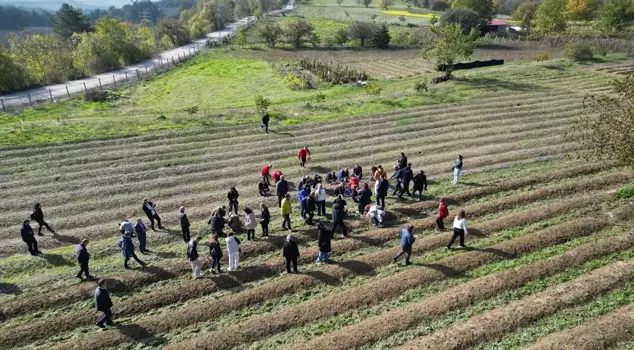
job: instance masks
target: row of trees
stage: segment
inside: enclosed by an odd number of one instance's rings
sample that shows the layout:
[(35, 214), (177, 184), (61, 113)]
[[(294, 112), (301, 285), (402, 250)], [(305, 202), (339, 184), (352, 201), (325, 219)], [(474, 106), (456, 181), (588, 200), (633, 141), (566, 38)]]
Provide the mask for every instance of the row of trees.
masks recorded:
[(4, 6), (0, 5), (0, 29), (5, 30), (17, 30), (26, 27), (52, 27), (54, 16), (49, 12), (41, 10), (31, 10), (23, 9), (12, 6)]

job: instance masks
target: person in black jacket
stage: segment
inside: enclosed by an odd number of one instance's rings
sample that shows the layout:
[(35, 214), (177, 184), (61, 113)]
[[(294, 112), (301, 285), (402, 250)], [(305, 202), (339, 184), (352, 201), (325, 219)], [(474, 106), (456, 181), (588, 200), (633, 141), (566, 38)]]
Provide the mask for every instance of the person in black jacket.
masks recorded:
[(278, 205), (281, 209), (281, 203), (284, 198), (288, 192), (288, 183), (285, 179), (284, 175), (283, 174), (280, 178), (280, 179), (276, 185), (276, 192), (278, 199)]
[(95, 302), (97, 311), (103, 312), (103, 316), (99, 318), (96, 324), (99, 328), (104, 328), (104, 324), (111, 326), (115, 324), (112, 320), (112, 314), (111, 309), (113, 305), (108, 291), (106, 288), (106, 280), (101, 278), (98, 282), (98, 287), (96, 288), (94, 293), (95, 297)]
[(331, 240), (334, 233), (329, 230), (321, 223), (317, 224), (318, 232), (318, 242), (319, 252), (316, 262), (327, 262), (329, 259), (329, 254), (331, 251)]
[(417, 200), (422, 201), (422, 197), (424, 193), (427, 189), (427, 181), (425, 173), (422, 169), (419, 174), (416, 175), (413, 179), (413, 189), (411, 197), (413, 198), (415, 196), (416, 192), (419, 192), (419, 196)]
[(398, 167), (402, 169), (403, 168), (405, 168), (408, 164), (408, 159), (406, 155), (402, 152), (401, 151), (401, 155), (399, 159), (398, 160)]
[(220, 273), (222, 272), (221, 267), (221, 259), (223, 255), (222, 251), (222, 247), (218, 240), (218, 235), (214, 234), (211, 238), (211, 242), (209, 243), (210, 255), (210, 272), (215, 274), (214, 267), (217, 267), (217, 272)]
[(44, 235), (41, 233), (42, 227), (46, 227), (51, 233), (55, 234), (56, 232), (49, 226), (47, 222), (44, 221), (44, 215), (40, 203), (36, 203), (34, 207), (34, 211), (33, 212), (30, 216), (31, 219), (36, 221), (39, 225), (38, 230), (38, 235), (41, 236)]
[(363, 171), (362, 173), (362, 168), (360, 165), (356, 164), (355, 164), (353, 168), (353, 175), (357, 177), (360, 181), (362, 179)]
[(261, 204), (260, 207), (261, 211), (260, 216), (260, 222), (262, 229), (262, 237), (268, 237), (269, 229), (269, 224), (271, 216), (267, 206), (265, 204)]
[(402, 187), (400, 193), (398, 197), (402, 198), (403, 194), (407, 192), (407, 195), (411, 197), (411, 194), (409, 190), (410, 184), (412, 180), (414, 175), (412, 170), (411, 167), (411, 163), (408, 163), (406, 167), (402, 169), (401, 170), (401, 175)]
[(344, 220), (346, 213), (346, 202), (343, 198), (343, 196), (339, 196), (338, 198), (333, 201), (332, 210), (332, 220), (333, 224), (331, 230), (333, 234), (338, 226), (341, 227), (344, 238), (348, 236), (347, 232), (347, 228), (345, 224)]
[(376, 197), (377, 205), (379, 205), (385, 208), (385, 198), (389, 189), (389, 184), (388, 180), (380, 176), (379, 181), (379, 182), (376, 193)]
[(313, 225), (314, 212), (316, 208), (317, 203), (315, 199), (315, 193), (311, 191), (310, 195), (305, 198), (304, 199), (304, 206), (306, 215), (305, 222), (308, 225)]
[(20, 232), (22, 240), (26, 243), (30, 254), (35, 256), (43, 253), (38, 249), (37, 239), (36, 241), (35, 237), (34, 232), (30, 224), (29, 220), (25, 220), (20, 228)]
[(164, 228), (161, 224), (161, 220), (157, 213), (155, 209), (156, 205), (154, 203), (150, 202), (146, 199), (143, 199), (142, 209), (146, 214), (150, 222), (152, 231), (156, 231), (154, 225), (154, 221), (156, 220), (158, 224), (158, 229), (164, 229)]
[(326, 178), (327, 185), (328, 184), (333, 184), (337, 182), (337, 177), (334, 171), (330, 173), (329, 172)]
[(77, 278), (82, 279), (82, 273), (85, 273), (86, 279), (90, 280), (94, 278), (89, 274), (89, 263), (90, 255), (87, 249), (86, 244), (87, 246), (89, 240), (85, 239), (76, 247), (76, 255), (78, 262), (80, 266), (80, 270), (78, 274), (77, 273)]
[(359, 191), (357, 196), (358, 206), (358, 210), (360, 215), (363, 216), (365, 211), (365, 207), (369, 204), (372, 203), (372, 193), (369, 187), (368, 183), (364, 183), (363, 188)]
[(293, 235), (289, 234), (287, 237), (286, 243), (283, 247), (283, 256), (286, 260), (286, 265), (287, 273), (291, 273), (291, 263), (293, 264), (293, 272), (298, 273), (297, 263), (300, 253), (297, 244)]
[(262, 116), (261, 123), (261, 128), (265, 129), (265, 132), (268, 134), (269, 123), (270, 119), (268, 112), (264, 112), (266, 113)]
[(228, 193), (227, 197), (229, 202), (228, 209), (229, 212), (233, 211), (235, 215), (238, 215), (238, 202), (239, 194), (235, 187), (231, 187), (229, 192)]
[(189, 241), (191, 242), (188, 243), (187, 256), (192, 267), (192, 275), (194, 279), (199, 279), (203, 276), (200, 270), (200, 266), (198, 262), (198, 257), (199, 257), (197, 249), (198, 244), (202, 238), (199, 236)]
[(179, 209), (179, 218), (180, 224), (182, 231), (183, 240), (187, 243), (191, 240), (190, 234), (190, 223), (187, 216), (185, 212), (185, 208), (186, 207), (182, 206)]
[(223, 207), (219, 207), (214, 210), (211, 215), (207, 223), (210, 225), (211, 230), (213, 234), (222, 235), (225, 233), (223, 231), (227, 221), (223, 218), (226, 214), (224, 205)]
[(270, 190), (269, 185), (265, 179), (263, 179), (258, 185), (258, 191), (260, 196), (266, 196)]

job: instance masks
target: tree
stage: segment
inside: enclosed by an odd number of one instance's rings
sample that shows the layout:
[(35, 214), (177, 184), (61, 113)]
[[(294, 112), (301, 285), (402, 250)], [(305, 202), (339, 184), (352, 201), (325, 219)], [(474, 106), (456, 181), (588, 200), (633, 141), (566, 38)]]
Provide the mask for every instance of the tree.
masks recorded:
[(440, 21), (440, 25), (452, 25), (459, 24), (463, 29), (464, 33), (469, 33), (472, 28), (477, 28), (480, 24), (480, 18), (478, 14), (474, 11), (470, 9), (464, 8), (458, 8), (456, 9), (452, 9), (446, 12), (441, 16)]
[(72, 48), (71, 43), (67, 40), (55, 35), (45, 35), (37, 34), (31, 35), (27, 33), (22, 32), (18, 33), (10, 33), (8, 37), (9, 51), (14, 62), (24, 68), (30, 83), (40, 85), (58, 83), (68, 79), (76, 77), (72, 59)]
[(512, 20), (519, 21), (522, 29), (526, 32), (530, 32), (534, 20), (539, 6), (539, 4), (533, 1), (522, 2), (512, 16)]
[(422, 54), (425, 59), (433, 59), (438, 66), (444, 65), (446, 67), (445, 72), (445, 76), (449, 79), (452, 75), (452, 68), (454, 64), (463, 59), (468, 59), (474, 52), (479, 35), (479, 31), (474, 28), (469, 34), (465, 34), (462, 29), (461, 25), (457, 24), (453, 25), (448, 25), (437, 27), (431, 27), (431, 31), (434, 35), (433, 40), (424, 47)]
[(389, 47), (390, 37), (389, 31), (387, 25), (384, 23), (374, 29), (374, 32), (371, 38), (371, 46), (375, 48), (384, 49)]
[(599, 24), (604, 30), (612, 32), (619, 32), (624, 30), (628, 26), (629, 26), (634, 19), (634, 6), (632, 0), (607, 0), (600, 9), (599, 18)]
[(27, 86), (26, 74), (23, 68), (19, 65), (18, 65), (4, 48), (0, 47), (0, 93), (6, 93), (18, 90)]
[(384, 10), (388, 10), (390, 9), (388, 8), (394, 4), (394, 0), (377, 0), (377, 7), (382, 9)]
[(269, 47), (274, 48), (279, 39), (282, 34), (282, 30), (277, 23), (266, 23), (257, 27), (257, 32), (260, 37), (266, 42)]
[(493, 0), (454, 0), (451, 4), (451, 9), (463, 8), (470, 9), (474, 11), (479, 17), (482, 24), (485, 25), (489, 22), (495, 13), (495, 6)]
[(361, 47), (364, 47), (367, 41), (371, 40), (374, 34), (377, 29), (377, 25), (373, 23), (367, 22), (354, 21), (350, 26), (348, 30), (348, 38), (351, 40), (357, 41)]
[(64, 3), (55, 15), (53, 32), (57, 35), (64, 38), (70, 38), (75, 33), (86, 32), (90, 30), (90, 25), (88, 17), (84, 15), (81, 9), (73, 7), (65, 3)]
[(549, 34), (563, 32), (566, 28), (566, 20), (564, 15), (565, 7), (565, 0), (544, 0), (537, 10), (536, 17), (534, 22), (536, 30), (542, 33)]
[(340, 28), (335, 32), (334, 39), (334, 43), (338, 45), (343, 45), (347, 43), (349, 39), (348, 38), (348, 32), (346, 29)]
[(496, 12), (497, 14), (501, 14), (512, 15), (517, 9), (521, 3), (521, 1), (519, 0), (497, 0), (496, 3)]
[(246, 47), (248, 43), (247, 38), (246, 31), (242, 29), (241, 28), (238, 32), (236, 39), (236, 43), (242, 48)]
[(592, 20), (595, 16), (598, 6), (597, 0), (566, 0), (565, 16), (570, 20), (579, 21), (587, 21)]
[(634, 74), (630, 73), (623, 80), (613, 80), (612, 85), (614, 94), (603, 94), (587, 98), (584, 102), (584, 113), (575, 120), (570, 133), (565, 135), (568, 139), (580, 142), (583, 146), (582, 156), (587, 159), (610, 159), (629, 166), (634, 166)]
[(313, 25), (309, 22), (303, 19), (291, 19), (293, 20), (285, 21), (283, 29), (284, 35), (292, 44), (296, 49), (301, 47), (303, 42), (309, 40), (312, 36), (314, 32)]
[(339, 7), (340, 7), (343, 2), (343, 0), (335, 0)]
[(183, 22), (177, 19), (165, 18), (161, 20), (159, 26), (159, 33), (168, 37), (171, 42), (174, 46), (182, 46), (188, 43), (190, 40), (189, 34)]
[(366, 8), (369, 8), (370, 3), (371, 5), (372, 0), (361, 0), (363, 4)]
[(430, 9), (434, 11), (444, 11), (451, 7), (451, 5), (447, 2), (443, 0), (431, 0), (430, 3)]

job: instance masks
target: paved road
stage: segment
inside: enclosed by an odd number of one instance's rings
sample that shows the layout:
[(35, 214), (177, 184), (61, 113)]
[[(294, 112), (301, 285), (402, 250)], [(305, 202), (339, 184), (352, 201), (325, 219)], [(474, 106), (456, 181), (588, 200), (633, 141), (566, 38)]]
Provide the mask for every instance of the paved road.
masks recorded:
[[(154, 58), (114, 71), (82, 79), (70, 81), (63, 83), (5, 95), (0, 95), (4, 108), (8, 111), (25, 107), (31, 103), (41, 103), (60, 100), (72, 96), (82, 94), (87, 90), (103, 87), (110, 87), (116, 84), (137, 80), (150, 74), (156, 69), (162, 70), (172, 66), (172, 62), (179, 62), (197, 54), (199, 50), (204, 50), (207, 40), (218, 40), (235, 36), (239, 28), (247, 27), (257, 22), (255, 17), (249, 16), (227, 25), (225, 29), (207, 34), (205, 38), (193, 42), (187, 45), (164, 52)], [(269, 16), (294, 9), (294, 4), (292, 0), (283, 9), (268, 12)]]

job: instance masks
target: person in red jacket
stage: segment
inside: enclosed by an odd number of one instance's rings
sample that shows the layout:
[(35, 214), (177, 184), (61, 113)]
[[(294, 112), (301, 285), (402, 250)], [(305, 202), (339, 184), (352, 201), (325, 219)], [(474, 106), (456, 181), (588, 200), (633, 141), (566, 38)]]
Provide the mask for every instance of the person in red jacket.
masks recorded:
[(449, 214), (447, 205), (444, 198), (441, 198), (439, 207), (438, 211), (438, 215), (436, 221), (437, 226), (438, 230), (443, 231), (444, 231), (444, 218), (446, 218)]
[(309, 160), (311, 155), (310, 152), (306, 146), (302, 148), (301, 148), (298, 153), (298, 158), (299, 158), (301, 162), (300, 166), (305, 167), (305, 164), (307, 160)]
[(270, 170), (272, 166), (271, 164), (266, 164), (261, 170), (261, 174), (264, 182), (265, 181), (270, 187)]
[(272, 175), (272, 178), (275, 183), (279, 182), (280, 179), (283, 174), (282, 173), (280, 170), (276, 170)]
[(349, 181), (349, 185), (351, 190), (356, 189), (354, 188), (358, 189), (359, 187), (359, 182), (356, 176), (352, 176)]

